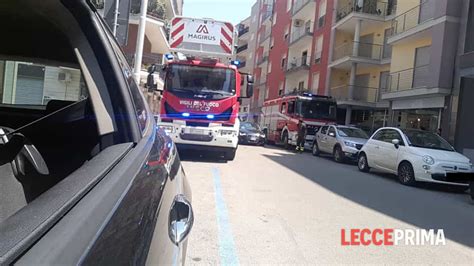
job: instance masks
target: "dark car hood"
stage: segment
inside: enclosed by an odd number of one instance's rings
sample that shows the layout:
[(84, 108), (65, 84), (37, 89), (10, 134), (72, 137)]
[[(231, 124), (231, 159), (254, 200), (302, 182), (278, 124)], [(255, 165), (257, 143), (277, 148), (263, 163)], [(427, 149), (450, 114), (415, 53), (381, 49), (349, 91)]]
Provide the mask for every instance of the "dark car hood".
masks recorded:
[(247, 134), (259, 134), (262, 132), (258, 130), (246, 129), (240, 129), (240, 132)]

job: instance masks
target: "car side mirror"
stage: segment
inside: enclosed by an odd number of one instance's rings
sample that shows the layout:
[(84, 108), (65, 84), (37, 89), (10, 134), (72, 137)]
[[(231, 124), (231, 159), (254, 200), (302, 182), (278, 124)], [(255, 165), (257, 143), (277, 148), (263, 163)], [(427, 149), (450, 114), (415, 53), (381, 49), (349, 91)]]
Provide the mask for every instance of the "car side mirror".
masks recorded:
[(397, 148), (398, 149), (400, 145), (400, 140), (398, 139), (393, 139), (392, 141), (392, 145), (393, 143), (396, 149)]

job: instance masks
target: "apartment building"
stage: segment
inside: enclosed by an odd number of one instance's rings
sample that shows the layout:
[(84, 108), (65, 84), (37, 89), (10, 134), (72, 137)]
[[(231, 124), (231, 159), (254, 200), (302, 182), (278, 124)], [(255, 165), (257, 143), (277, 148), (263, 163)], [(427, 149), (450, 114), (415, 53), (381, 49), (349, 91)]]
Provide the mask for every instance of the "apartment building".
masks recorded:
[(327, 93), (336, 99), (338, 104), (338, 123), (356, 124), (369, 131), (387, 124), (389, 101), (382, 99), (382, 94), (386, 92), (390, 75), (390, 67), (392, 59), (392, 48), (387, 39), (391, 36), (392, 22), (396, 15), (397, 2), (389, 0), (340, 0), (335, 3), (331, 33), (331, 47), (329, 55), (329, 64), (328, 81), (326, 85)]
[[(255, 4), (250, 16), (242, 21), (236, 26), (237, 32), (237, 38), (236, 59), (240, 61), (239, 72), (252, 74), (254, 69), (254, 57), (256, 44), (255, 37), (256, 39), (257, 25), (256, 23), (258, 14), (258, 10)], [(243, 99), (240, 107), (239, 114), (241, 121), (245, 121), (252, 120), (250, 114), (250, 105), (251, 99)]]
[(443, 130), (443, 135), (449, 139), (451, 143), (454, 143), (456, 149), (464, 154), (474, 161), (474, 125), (472, 115), (474, 112), (474, 106), (472, 102), (474, 99), (474, 0), (459, 0), (461, 15), (459, 37), (454, 85), (448, 111), (451, 111), (449, 118), (443, 120), (442, 126)]
[[(167, 21), (171, 20), (174, 16), (182, 15), (183, 4), (183, 0), (149, 0), (147, 11), (146, 25), (145, 30), (145, 37), (142, 61), (144, 65), (155, 63), (161, 63), (164, 54), (169, 53), (170, 48), (168, 41), (168, 34)], [(139, 22), (141, 4), (141, 0), (130, 0), (130, 9), (128, 31), (126, 43), (122, 47), (122, 48), (130, 64), (133, 65), (133, 60), (135, 56), (137, 37)], [(116, 0), (94, 0), (97, 4), (98, 12), (104, 13), (103, 9), (107, 1), (111, 1), (114, 2)]]
[(256, 92), (252, 102), (251, 108), (256, 114), (260, 113), (260, 108), (265, 100), (273, 99), (290, 92), (297, 91), (305, 91), (317, 94), (325, 94), (328, 60), (327, 56), (330, 42), (333, 0), (284, 0), (268, 1), (260, 0), (255, 4), (259, 7), (258, 14), (259, 20), (257, 34), (256, 54), (254, 72), (256, 79)]

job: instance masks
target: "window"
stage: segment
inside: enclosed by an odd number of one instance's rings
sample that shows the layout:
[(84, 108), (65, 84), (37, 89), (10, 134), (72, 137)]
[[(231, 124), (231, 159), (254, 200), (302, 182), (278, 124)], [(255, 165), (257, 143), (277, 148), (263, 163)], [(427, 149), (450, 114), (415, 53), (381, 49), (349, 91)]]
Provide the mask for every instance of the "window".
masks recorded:
[(299, 91), (303, 91), (305, 88), (304, 89), (305, 85), (304, 87), (304, 81), (300, 81), (298, 84), (298, 89)]
[(287, 40), (289, 36), (289, 25), (287, 25), (287, 27), (285, 29), (284, 35), (284, 39)]
[(274, 13), (272, 19), (272, 24), (275, 25), (277, 21), (277, 13)]
[(289, 114), (293, 114), (295, 111), (295, 101), (290, 101), (288, 107), (288, 112)]
[(335, 126), (330, 126), (332, 127), (329, 127), (328, 135), (332, 135), (332, 133), (335, 138), (336, 134), (336, 131), (334, 127)]
[(286, 57), (283, 57), (281, 60), (281, 68), (284, 69), (285, 69), (286, 65), (286, 59), (287, 61)]
[(287, 0), (287, 12), (289, 12), (291, 10), (292, 6), (292, 0)]
[(282, 82), (280, 82), (279, 87), (278, 95), (280, 96), (283, 95), (284, 83)]
[(326, 133), (327, 135), (328, 126), (324, 126), (321, 128), (321, 132), (320, 133), (325, 135)]
[(318, 28), (320, 28), (324, 26), (325, 22), (325, 18), (327, 6), (327, 2), (326, 0), (322, 0), (319, 5), (319, 11), (318, 24)]
[(270, 45), (270, 49), (272, 49), (274, 45), (274, 37), (271, 37)]
[(324, 37), (325, 36), (321, 35), (319, 36), (318, 36), (316, 41), (315, 58), (315, 63), (320, 63), (322, 54), (323, 47), (323, 43)]
[(312, 88), (312, 92), (314, 93), (318, 93), (319, 87), (320, 78), (320, 74), (321, 73), (317, 72), (313, 74)]
[(400, 140), (400, 145), (403, 145), (403, 140), (401, 136), (396, 130), (386, 129), (387, 130), (382, 130), (377, 133), (373, 138), (375, 140), (384, 142), (388, 143), (392, 143), (393, 138), (394, 139), (396, 139)]
[(286, 112), (286, 102), (283, 102), (281, 105), (280, 112), (281, 110), (281, 113), (285, 114)]
[(270, 62), (268, 66), (268, 73), (271, 73), (272, 69), (272, 62)]
[(254, 32), (253, 34), (252, 32), (250, 39), (252, 42), (254, 40), (255, 36)]

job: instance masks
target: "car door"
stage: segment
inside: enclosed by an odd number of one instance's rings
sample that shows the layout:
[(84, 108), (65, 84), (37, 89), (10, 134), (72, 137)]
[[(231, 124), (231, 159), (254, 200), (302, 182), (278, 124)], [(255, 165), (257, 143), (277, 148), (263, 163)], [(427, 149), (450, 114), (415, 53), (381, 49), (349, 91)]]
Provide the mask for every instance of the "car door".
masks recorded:
[(318, 146), (321, 152), (326, 150), (325, 148), (327, 136), (328, 126), (323, 126), (319, 132), (318, 132), (317, 136), (317, 140)]
[(382, 129), (378, 131), (367, 141), (367, 142), (364, 146), (364, 150), (367, 157), (368, 162), (370, 166), (375, 168), (379, 168), (380, 152), (380, 145), (386, 130)]
[[(379, 156), (378, 165), (385, 170), (391, 172), (396, 172), (397, 168), (399, 151), (400, 151), (400, 146), (404, 146), (403, 140), (401, 136), (397, 130), (393, 129), (388, 129), (384, 132), (382, 141), (380, 141), (378, 150)], [(399, 139), (400, 143), (399, 145), (394, 145), (391, 141), (395, 139)]]
[(328, 130), (327, 137), (326, 145), (326, 149), (328, 153), (332, 153), (337, 142), (336, 134), (336, 130), (335, 126), (330, 126)]

